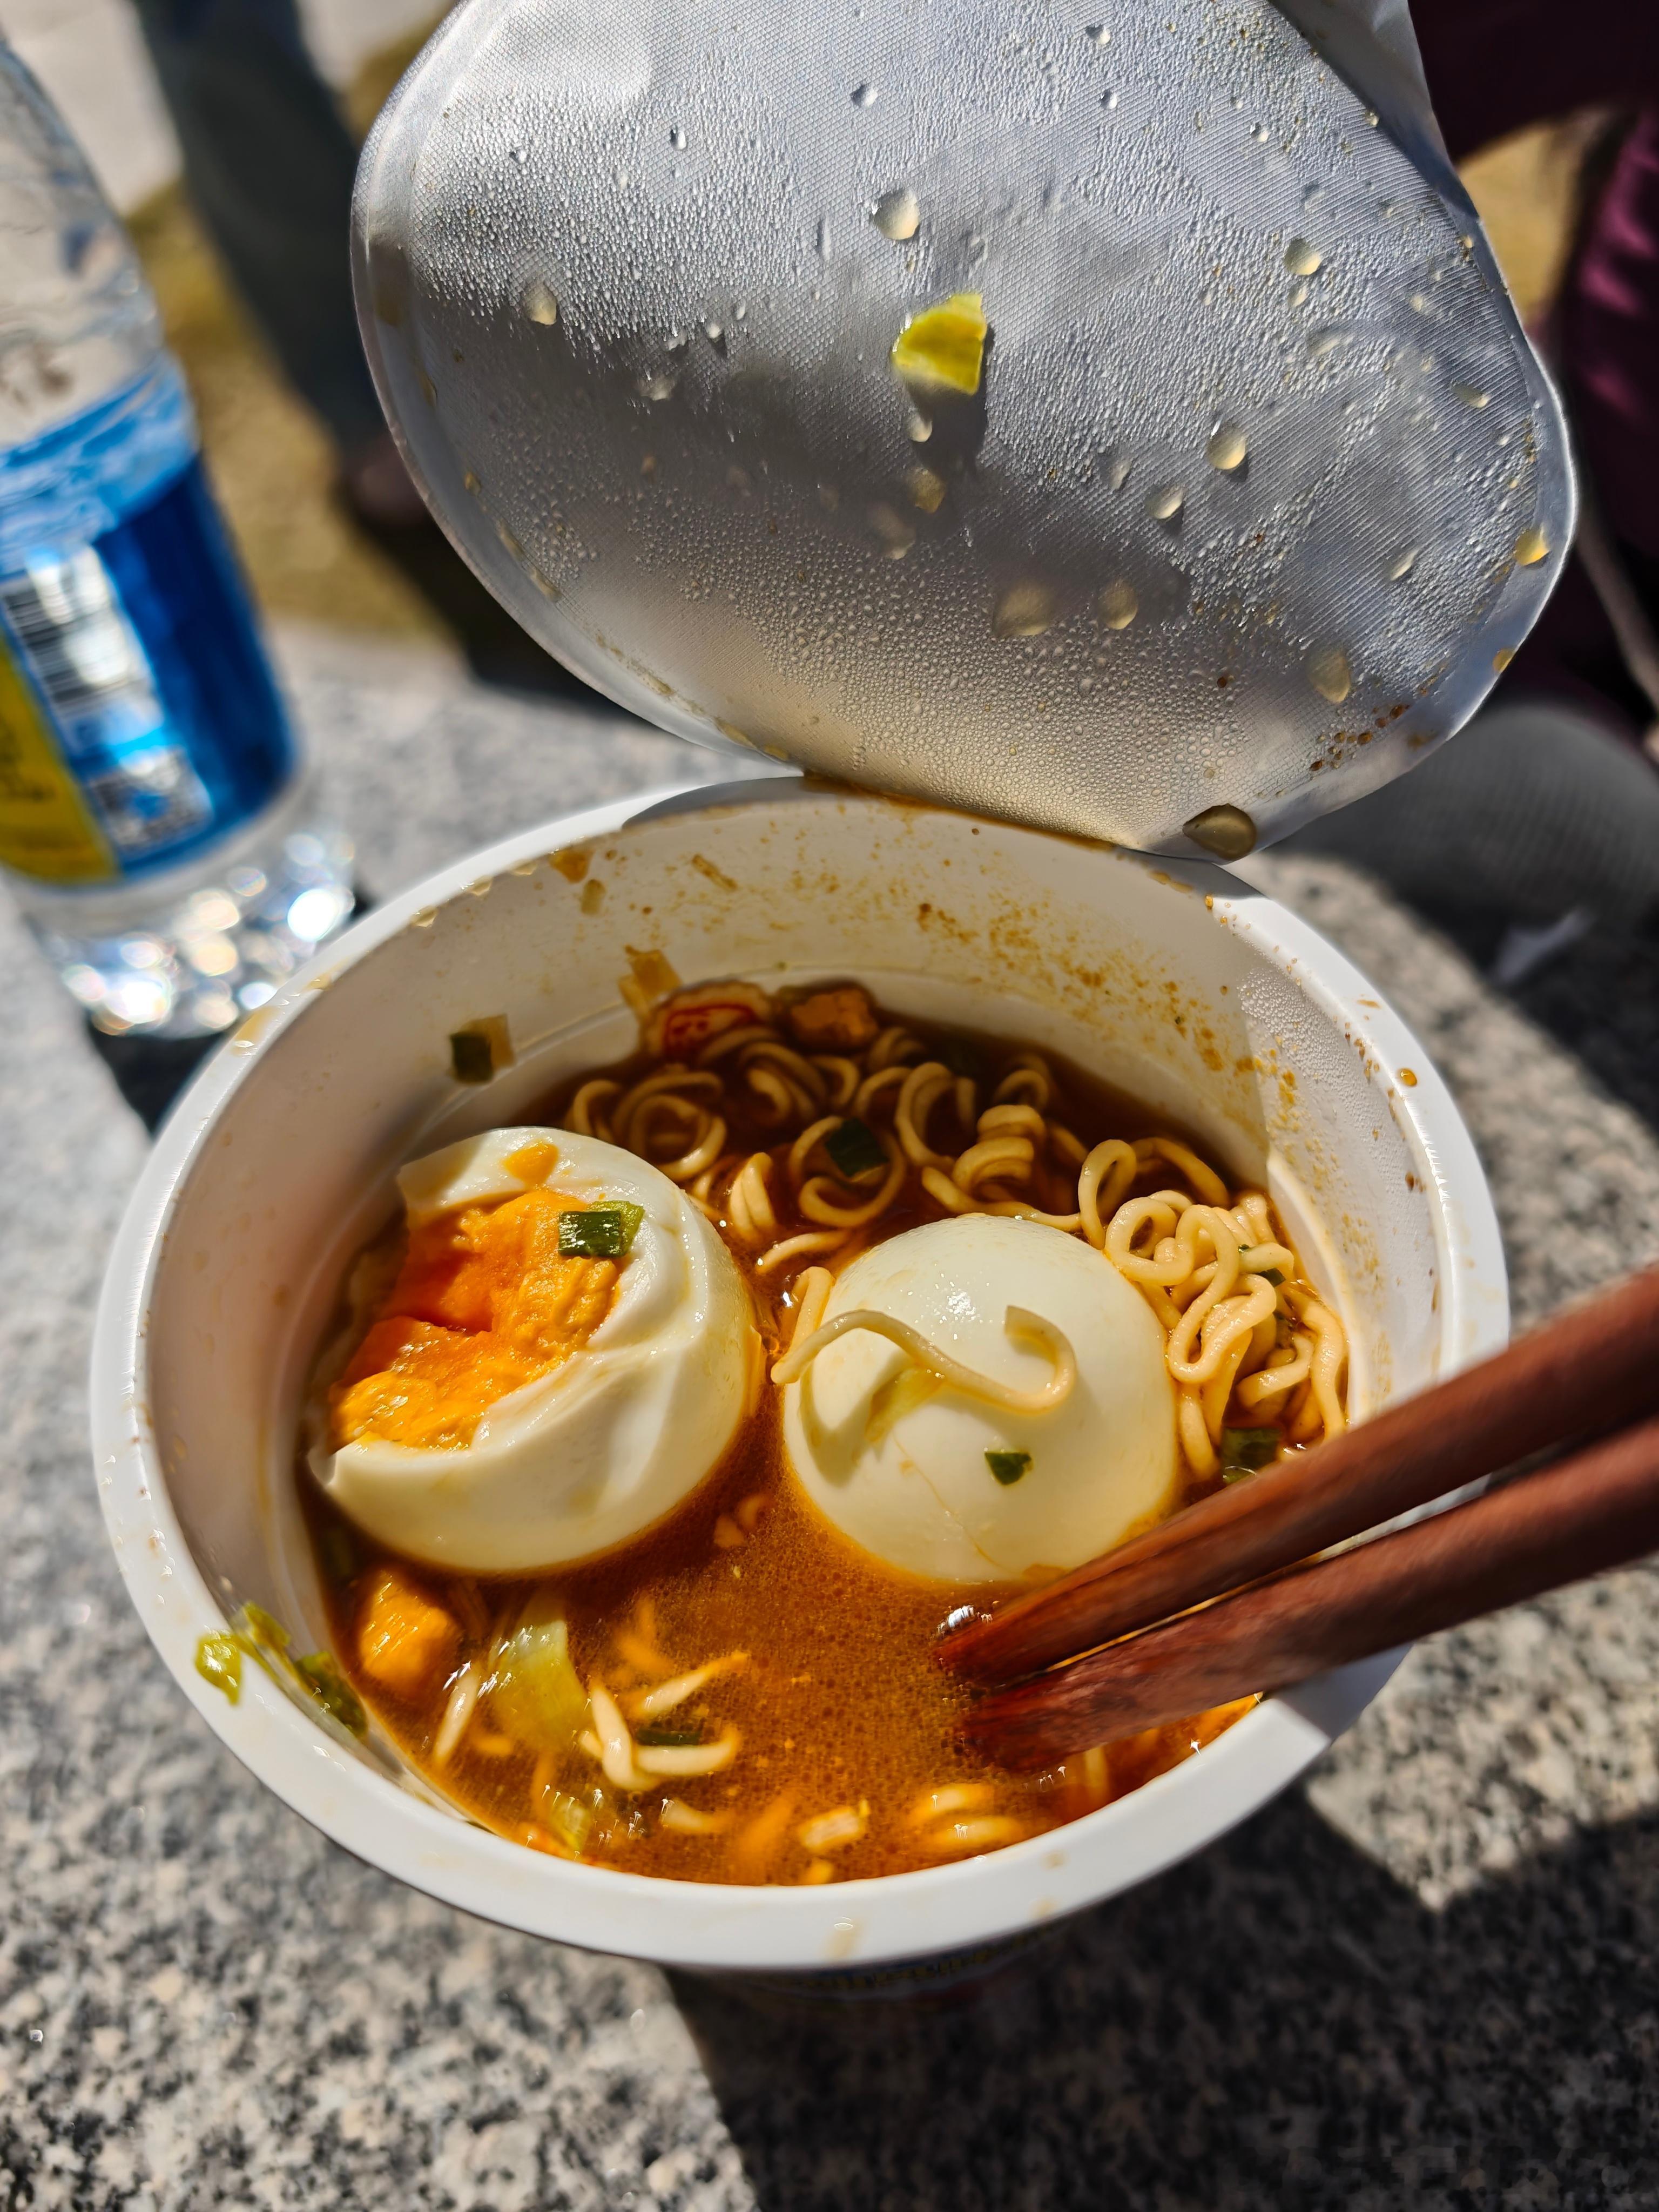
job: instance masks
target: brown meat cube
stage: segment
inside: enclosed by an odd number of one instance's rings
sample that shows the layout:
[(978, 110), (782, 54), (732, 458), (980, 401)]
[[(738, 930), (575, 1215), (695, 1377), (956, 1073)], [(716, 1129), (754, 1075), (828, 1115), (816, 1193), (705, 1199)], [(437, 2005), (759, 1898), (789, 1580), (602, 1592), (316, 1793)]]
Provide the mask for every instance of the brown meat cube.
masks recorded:
[(362, 1608), (357, 1626), (358, 1656), (362, 1670), (376, 1683), (402, 1699), (416, 1703), (445, 1677), (459, 1650), (460, 1630), (453, 1617), (430, 1600), (402, 1571), (391, 1567), (376, 1577)]
[(840, 1052), (861, 1050), (876, 1038), (879, 1026), (867, 994), (858, 987), (845, 986), (817, 992), (791, 1005), (787, 1011), (787, 1024), (799, 1043), (807, 1051)]

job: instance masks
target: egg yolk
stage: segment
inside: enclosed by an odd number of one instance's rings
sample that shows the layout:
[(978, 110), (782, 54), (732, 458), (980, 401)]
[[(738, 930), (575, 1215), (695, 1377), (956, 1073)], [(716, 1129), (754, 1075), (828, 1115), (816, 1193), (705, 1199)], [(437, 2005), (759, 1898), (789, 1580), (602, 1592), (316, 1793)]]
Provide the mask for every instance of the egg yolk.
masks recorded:
[(559, 1216), (584, 1202), (538, 1188), (489, 1206), (465, 1206), (414, 1229), (397, 1281), (329, 1398), (332, 1449), (367, 1437), (425, 1449), (459, 1449), (469, 1443), (489, 1407), (507, 1395), (554, 1371), (585, 1345), (611, 1310), (620, 1271), (615, 1260), (559, 1254)]

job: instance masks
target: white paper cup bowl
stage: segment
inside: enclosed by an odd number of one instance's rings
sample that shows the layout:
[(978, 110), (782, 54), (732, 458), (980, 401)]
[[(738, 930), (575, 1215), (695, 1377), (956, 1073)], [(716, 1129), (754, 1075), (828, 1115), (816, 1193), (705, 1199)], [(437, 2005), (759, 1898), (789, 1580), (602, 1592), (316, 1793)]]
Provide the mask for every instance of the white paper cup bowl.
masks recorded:
[[(1363, 1410), (1419, 1388), (1504, 1342), (1508, 1310), (1499, 1234), (1478, 1160), (1449, 1096), (1409, 1032), (1349, 963), (1297, 919), (1224, 874), (968, 817), (782, 781), (611, 806), (513, 838), (422, 884), (358, 924), (247, 1024), (202, 1074), (162, 1132), (119, 1231), (98, 1316), (92, 1379), (94, 1449), (106, 1522), (128, 1588), (166, 1663), (218, 1736), (284, 1801), (353, 1852), (424, 1891), (503, 1924), (592, 1948), (725, 1973), (854, 1978), (993, 1946), (1128, 1887), (1197, 1850), (1285, 1788), (1356, 1717), (1399, 1659), (1388, 1654), (1267, 1702), (1182, 1766), (1085, 1819), (1006, 1850), (922, 1872), (806, 1888), (686, 1884), (562, 1862), (499, 1839), (439, 1802), (383, 1749), (362, 1749), (250, 1665), (235, 1705), (195, 1671), (198, 1641), (252, 1599), (289, 1625), (301, 1650), (325, 1643), (325, 1618), (298, 1510), (293, 1449), (303, 1383), (351, 1249), (386, 1217), (400, 1162), (467, 1130), (516, 1120), (558, 1078), (629, 1048), (635, 1030), (617, 989), (638, 952), (661, 951), (685, 981), (740, 973), (766, 982), (856, 976), (893, 1007), (1064, 1052), (1206, 1139), (1236, 1174), (1266, 1176), (1351, 1334), (1355, 1401)], [(453, 1080), (449, 1036), (480, 1017), (505, 1018), (517, 1063), (481, 1087)]]

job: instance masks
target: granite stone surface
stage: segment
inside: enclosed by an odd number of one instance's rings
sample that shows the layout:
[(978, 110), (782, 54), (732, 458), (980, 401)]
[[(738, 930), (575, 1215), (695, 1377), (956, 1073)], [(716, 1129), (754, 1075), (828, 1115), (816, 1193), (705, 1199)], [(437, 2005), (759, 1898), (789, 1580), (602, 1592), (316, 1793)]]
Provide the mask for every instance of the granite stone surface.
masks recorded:
[[(0, 1270), (0, 2203), (14, 2207), (672, 2208), (684, 2212), (1036, 2212), (1503, 2207), (1563, 2212), (1659, 2203), (1659, 1583), (1643, 1568), (1423, 1645), (1312, 1779), (1186, 1867), (1064, 1927), (988, 1989), (927, 2004), (761, 2009), (726, 1989), (508, 1935), (400, 1887), (313, 1833), (230, 1759), (172, 1687), (125, 1598), (103, 1537), (88, 1458), (82, 1382), (100, 1269), (145, 1139), (8, 914), (0, 916), (4, 1265)], [(1495, 995), (1459, 952), (1355, 873), (1330, 860), (1267, 860), (1261, 873), (1355, 956), (1407, 1016), (1455, 1089), (1493, 1179), (1523, 1321), (1659, 1250), (1655, 956), (1644, 944), (1589, 939), (1515, 1002)], [(441, 661), (289, 639), (289, 675), (380, 892), (495, 833), (629, 788), (727, 772), (633, 726), (575, 722), (477, 692)]]

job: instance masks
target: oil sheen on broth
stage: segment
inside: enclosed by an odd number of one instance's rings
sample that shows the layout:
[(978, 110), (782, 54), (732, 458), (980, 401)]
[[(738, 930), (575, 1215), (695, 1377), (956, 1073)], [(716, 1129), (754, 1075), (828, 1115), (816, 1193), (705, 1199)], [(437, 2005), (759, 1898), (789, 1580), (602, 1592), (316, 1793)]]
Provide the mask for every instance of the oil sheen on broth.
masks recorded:
[(403, 1171), (404, 1217), (359, 1259), (313, 1395), (303, 1492), (341, 1657), (358, 1692), (408, 1758), (475, 1819), (536, 1849), (655, 1875), (713, 1881), (809, 1883), (899, 1872), (1005, 1845), (1079, 1816), (1192, 1754), (1247, 1708), (1240, 1704), (1092, 1752), (1036, 1780), (1003, 1775), (955, 1742), (963, 1692), (931, 1656), (943, 1621), (1080, 1563), (1189, 1500), (1341, 1428), (1346, 1386), (1345, 1338), (1260, 1190), (1231, 1188), (1192, 1144), (1082, 1073), (1007, 1042), (892, 1021), (854, 983), (781, 998), (732, 981), (675, 992), (653, 1011), (637, 1056), (561, 1088), (532, 1125), (452, 1146)]

